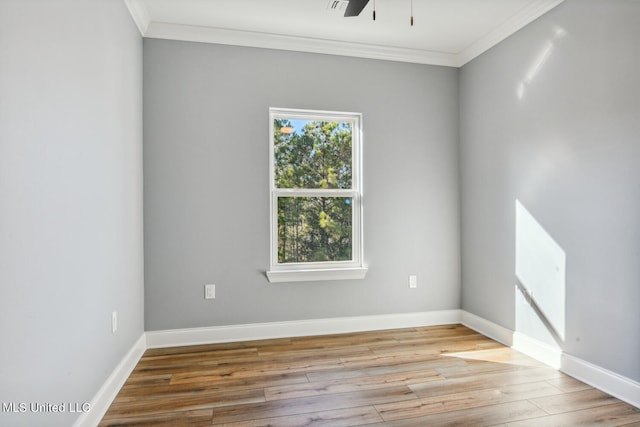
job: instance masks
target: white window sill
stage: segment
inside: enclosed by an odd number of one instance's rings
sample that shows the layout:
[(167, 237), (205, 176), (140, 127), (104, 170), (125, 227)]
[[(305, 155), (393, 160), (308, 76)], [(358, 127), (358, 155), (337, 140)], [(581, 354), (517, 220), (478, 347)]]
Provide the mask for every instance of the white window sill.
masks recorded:
[(336, 280), (340, 280), (363, 279), (367, 273), (368, 269), (364, 267), (358, 268), (347, 268), (325, 269), (303, 270), (277, 270), (267, 271), (266, 274), (270, 283), (287, 282), (319, 281)]

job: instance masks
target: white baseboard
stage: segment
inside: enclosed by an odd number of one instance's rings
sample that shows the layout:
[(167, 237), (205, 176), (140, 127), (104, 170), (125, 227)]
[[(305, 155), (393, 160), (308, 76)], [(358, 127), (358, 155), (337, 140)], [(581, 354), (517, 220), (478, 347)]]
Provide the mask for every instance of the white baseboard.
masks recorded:
[(640, 408), (640, 383), (593, 364), (571, 355), (564, 353), (562, 355), (561, 371), (579, 380), (603, 391), (611, 395), (636, 407)]
[(146, 332), (148, 348), (167, 347), (253, 340), (305, 336), (309, 336), (367, 331), (460, 323), (460, 309), (438, 311), (397, 314), (365, 316), (319, 319), (224, 326)]
[(145, 332), (134, 344), (102, 386), (90, 403), (90, 411), (79, 416), (72, 427), (90, 427), (97, 426), (147, 348), (152, 348), (243, 341), (262, 339), (369, 331), (460, 323), (461, 311), (456, 309), (439, 311), (383, 315), (308, 320), (198, 328)]
[(461, 323), (466, 326), (504, 345), (511, 347), (513, 344), (513, 331), (510, 330), (485, 319), (468, 312), (462, 310), (461, 317)]
[(538, 340), (521, 333), (510, 330), (485, 319), (463, 310), (462, 315), (462, 323), (466, 326), (482, 334), (531, 357), (556, 369), (560, 369), (562, 351)]
[(73, 425), (73, 427), (92, 427), (97, 426), (120, 390), (142, 356), (147, 347), (145, 333), (143, 333), (113, 371), (91, 401), (89, 411), (81, 414)]
[(611, 395), (636, 407), (640, 407), (640, 383), (568, 354), (557, 348), (527, 336), (521, 333), (515, 332), (466, 311), (462, 311), (461, 316), (464, 325), (495, 340), (511, 347), (564, 373)]
[(519, 332), (513, 332), (513, 343), (512, 348), (521, 352), (555, 369), (561, 369), (562, 350), (558, 347), (554, 347), (550, 345)]
[(466, 311), (456, 309), (438, 311), (396, 314), (307, 320), (223, 326), (145, 332), (137, 341), (110, 375), (91, 402), (91, 410), (81, 415), (74, 423), (74, 427), (97, 426), (126, 380), (147, 348), (154, 348), (267, 339), (357, 332), (452, 324), (460, 323), (484, 335), (554, 367), (579, 380), (584, 382), (636, 407), (640, 407), (640, 383), (570, 355), (544, 343), (508, 329)]

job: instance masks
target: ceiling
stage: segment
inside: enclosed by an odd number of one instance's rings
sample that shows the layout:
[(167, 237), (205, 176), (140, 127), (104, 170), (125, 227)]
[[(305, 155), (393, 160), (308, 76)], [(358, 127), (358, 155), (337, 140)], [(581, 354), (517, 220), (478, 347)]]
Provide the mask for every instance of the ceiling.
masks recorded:
[(414, 25), (410, 26), (411, 0), (375, 0), (376, 20), (372, 19), (374, 0), (369, 3), (358, 17), (343, 17), (346, 1), (342, 1), (337, 10), (329, 7), (331, 0), (124, 0), (128, 7), (143, 37), (235, 45), (350, 56), (456, 67), (460, 67), (564, 1), (560, 0), (413, 0)]

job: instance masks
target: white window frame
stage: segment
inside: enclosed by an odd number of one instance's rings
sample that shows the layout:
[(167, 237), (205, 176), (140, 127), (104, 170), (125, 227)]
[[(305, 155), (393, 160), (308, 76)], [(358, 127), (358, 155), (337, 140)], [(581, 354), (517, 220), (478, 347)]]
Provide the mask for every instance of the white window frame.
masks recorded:
[[(276, 108), (269, 108), (269, 158), (270, 164), (269, 171), (270, 193), (270, 269), (266, 272), (269, 282), (288, 282), (357, 279), (361, 279), (365, 277), (367, 269), (364, 265), (363, 245), (362, 168), (362, 113)], [(352, 189), (283, 189), (275, 187), (275, 166), (274, 123), (275, 119), (296, 119), (347, 122), (352, 124)], [(339, 261), (292, 263), (278, 263), (278, 198), (287, 196), (318, 197), (349, 197), (352, 201), (352, 261)]]

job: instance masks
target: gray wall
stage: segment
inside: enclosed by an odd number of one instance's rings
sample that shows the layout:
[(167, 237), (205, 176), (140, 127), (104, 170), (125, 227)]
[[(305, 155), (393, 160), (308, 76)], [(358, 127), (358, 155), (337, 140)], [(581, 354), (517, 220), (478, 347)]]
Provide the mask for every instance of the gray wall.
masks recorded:
[[(0, 7), (0, 204), (0, 334), (2, 341), (0, 353), (0, 403), (81, 403), (90, 401), (143, 331), (142, 150), (142, 41), (123, 3), (111, 0), (1, 0)], [(70, 426), (78, 414), (0, 414), (0, 426)], [(111, 334), (111, 310), (119, 312), (119, 331)]]
[[(564, 309), (565, 335), (557, 344), (566, 352), (635, 380), (640, 381), (640, 187), (640, 44), (640, 1), (569, 0), (463, 68), (460, 73), (461, 112), (460, 116), (462, 211), (463, 309), (509, 328), (518, 329), (514, 268), (515, 258), (515, 200), (519, 200), (566, 254), (565, 303)], [(544, 333), (532, 326), (537, 319), (522, 320), (525, 335), (545, 341)]]
[[(457, 69), (279, 51), (148, 39), (144, 40), (145, 328), (151, 330), (451, 309), (460, 307), (459, 225), (457, 155)], [(364, 122), (364, 252), (369, 271), (365, 280), (269, 284), (264, 274), (269, 264), (268, 110), (269, 106), (363, 112)], [(216, 300), (203, 300), (203, 284), (216, 283)], [(418, 274), (418, 289), (408, 289), (409, 274)]]

